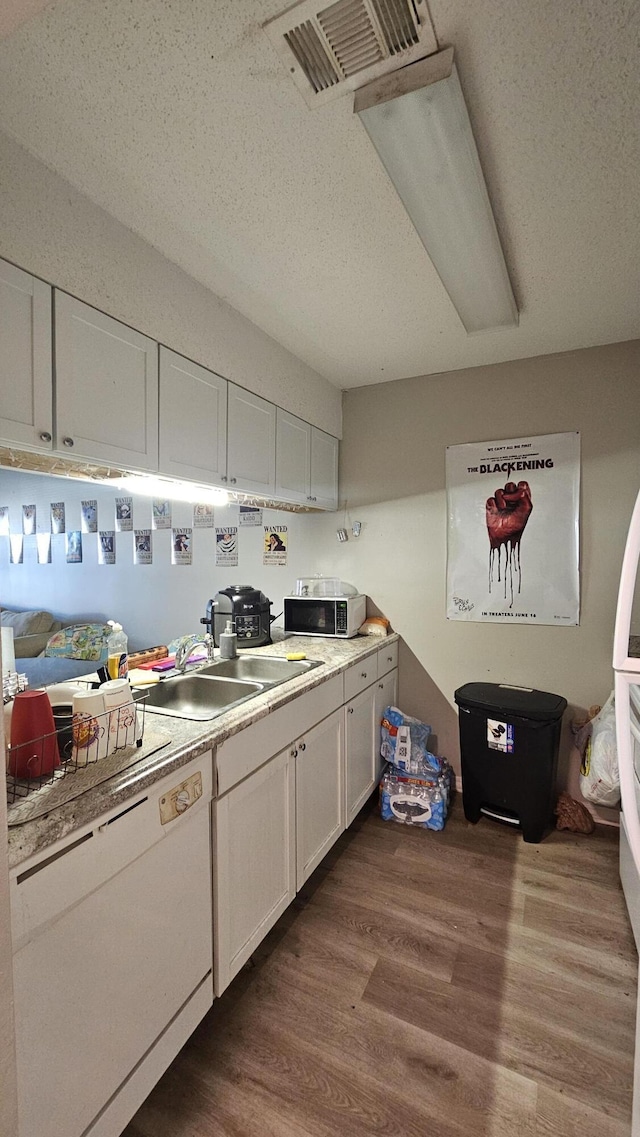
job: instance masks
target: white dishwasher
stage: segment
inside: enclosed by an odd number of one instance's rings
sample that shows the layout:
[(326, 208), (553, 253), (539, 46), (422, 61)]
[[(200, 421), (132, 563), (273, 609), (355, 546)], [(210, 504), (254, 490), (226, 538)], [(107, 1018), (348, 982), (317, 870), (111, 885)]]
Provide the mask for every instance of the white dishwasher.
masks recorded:
[(11, 872), (11, 893), (19, 1105), (19, 1137), (117, 1137), (213, 1002), (210, 813), (213, 757), (209, 752)]

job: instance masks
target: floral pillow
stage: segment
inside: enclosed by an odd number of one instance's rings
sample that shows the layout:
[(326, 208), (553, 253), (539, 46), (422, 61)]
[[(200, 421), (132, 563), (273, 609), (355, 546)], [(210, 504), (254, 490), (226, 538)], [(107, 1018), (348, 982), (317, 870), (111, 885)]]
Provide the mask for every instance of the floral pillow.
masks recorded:
[(61, 657), (99, 662), (106, 662), (108, 653), (107, 647), (109, 634), (111, 630), (108, 625), (92, 623), (88, 624), (71, 625), (54, 634), (48, 641), (45, 651), (45, 657)]

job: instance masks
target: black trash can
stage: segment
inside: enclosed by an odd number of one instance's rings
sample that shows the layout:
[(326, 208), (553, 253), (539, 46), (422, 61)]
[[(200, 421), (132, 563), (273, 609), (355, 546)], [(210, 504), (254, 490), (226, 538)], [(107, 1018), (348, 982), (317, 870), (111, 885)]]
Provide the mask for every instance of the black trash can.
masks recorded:
[(567, 706), (566, 699), (552, 693), (500, 684), (478, 682), (464, 684), (454, 694), (459, 710), (459, 721), (464, 812), (467, 820), (477, 824), (482, 814), (521, 829), (524, 841), (538, 843), (552, 820), (555, 799), (555, 787), (562, 716)]

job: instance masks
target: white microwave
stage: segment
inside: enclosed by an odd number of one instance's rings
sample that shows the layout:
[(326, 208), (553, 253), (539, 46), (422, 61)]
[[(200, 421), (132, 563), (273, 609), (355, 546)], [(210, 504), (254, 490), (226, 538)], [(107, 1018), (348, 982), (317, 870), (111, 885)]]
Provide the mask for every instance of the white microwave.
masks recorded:
[(289, 634), (347, 638), (353, 638), (366, 617), (366, 596), (359, 594), (354, 596), (344, 597), (303, 597), (297, 596), (284, 598), (284, 631)]

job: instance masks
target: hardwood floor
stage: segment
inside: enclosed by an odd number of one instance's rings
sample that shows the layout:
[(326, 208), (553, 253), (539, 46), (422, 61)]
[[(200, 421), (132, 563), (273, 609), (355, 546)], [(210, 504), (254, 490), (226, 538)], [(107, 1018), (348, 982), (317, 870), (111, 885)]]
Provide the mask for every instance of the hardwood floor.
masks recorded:
[(519, 834), (483, 819), (477, 827), (465, 823), (459, 800), (443, 834), (429, 833), (382, 822), (374, 812), (365, 812), (342, 838), (245, 969), (211, 1011), (126, 1130), (126, 1137), (357, 1137), (374, 1134), (397, 1137), (629, 1137), (635, 1017), (637, 957), (618, 880), (616, 832), (602, 829), (590, 838), (554, 833), (538, 846), (524, 844)]

